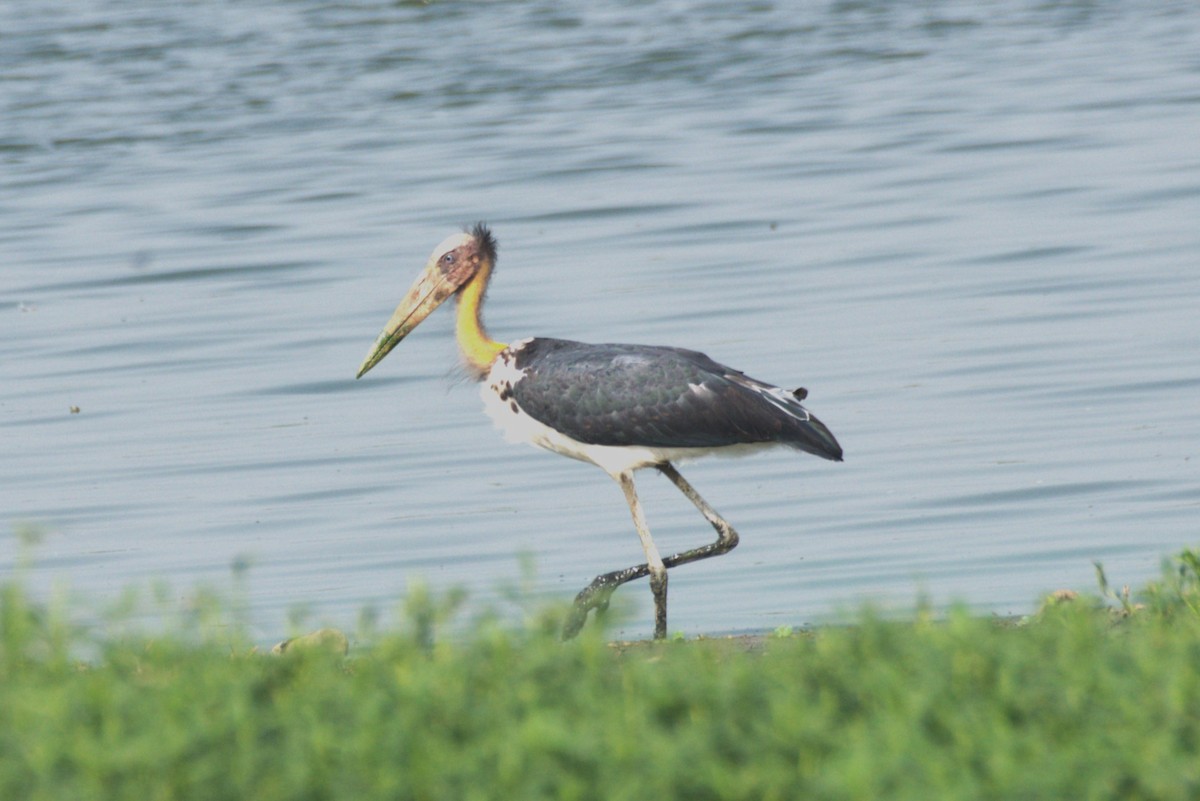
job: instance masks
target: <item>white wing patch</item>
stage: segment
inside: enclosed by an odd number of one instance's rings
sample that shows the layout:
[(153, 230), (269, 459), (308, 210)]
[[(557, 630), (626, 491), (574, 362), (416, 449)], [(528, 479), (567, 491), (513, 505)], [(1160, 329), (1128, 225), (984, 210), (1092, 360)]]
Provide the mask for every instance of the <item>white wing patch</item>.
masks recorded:
[(738, 383), (756, 392), (774, 405), (795, 418), (807, 421), (811, 420), (811, 413), (800, 404), (793, 393), (781, 388), (764, 384), (751, 380), (743, 380)]

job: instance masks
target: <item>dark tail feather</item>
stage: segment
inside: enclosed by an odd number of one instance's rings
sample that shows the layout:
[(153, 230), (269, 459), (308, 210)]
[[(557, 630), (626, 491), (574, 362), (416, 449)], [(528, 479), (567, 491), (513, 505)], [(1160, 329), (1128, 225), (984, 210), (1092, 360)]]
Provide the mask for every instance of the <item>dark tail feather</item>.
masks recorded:
[(767, 400), (773, 408), (774, 440), (811, 454), (833, 461), (843, 461), (843, 450), (830, 430), (800, 403), (809, 395), (807, 389), (799, 388), (788, 391), (739, 375), (738, 382), (757, 393), (760, 398)]
[(830, 430), (814, 416), (809, 413), (806, 419), (795, 417), (793, 425), (789, 427), (788, 435), (786, 443), (800, 450), (834, 461), (843, 461), (843, 450)]

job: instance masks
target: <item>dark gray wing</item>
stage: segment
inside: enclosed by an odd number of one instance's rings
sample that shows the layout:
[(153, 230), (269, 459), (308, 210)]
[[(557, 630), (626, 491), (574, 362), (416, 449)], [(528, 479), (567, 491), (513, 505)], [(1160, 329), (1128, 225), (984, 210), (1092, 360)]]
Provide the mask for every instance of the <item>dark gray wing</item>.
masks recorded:
[(528, 415), (578, 441), (596, 445), (712, 448), (739, 444), (779, 442), (831, 459), (841, 459), (841, 449), (828, 429), (807, 411), (793, 394), (754, 380), (695, 351), (665, 347), (613, 344), (592, 345), (564, 340), (536, 338), (515, 351), (516, 366), (525, 376), (512, 387), (515, 400)]

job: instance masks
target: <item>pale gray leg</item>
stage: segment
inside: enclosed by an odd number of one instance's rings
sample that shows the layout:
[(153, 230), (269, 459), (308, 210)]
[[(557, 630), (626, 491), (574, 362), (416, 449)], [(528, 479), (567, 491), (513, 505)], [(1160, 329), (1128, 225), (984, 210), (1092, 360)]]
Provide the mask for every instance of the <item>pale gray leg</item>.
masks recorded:
[[(660, 559), (649, 534), (633, 484), (632, 475), (627, 473), (618, 478), (631, 509), (648, 562), (598, 576), (576, 596), (573, 609), (564, 624), (563, 639), (569, 639), (575, 636), (586, 621), (587, 613), (593, 609), (602, 612), (608, 607), (609, 598), (616, 588), (632, 580), (650, 575), (656, 606), (655, 639), (666, 638), (666, 602), (667, 568), (726, 553), (738, 544), (739, 536), (732, 526), (707, 503), (669, 462), (656, 466), (701, 512), (718, 533), (718, 539), (712, 543)], [(652, 564), (657, 560), (662, 570), (661, 588), (657, 589)]]

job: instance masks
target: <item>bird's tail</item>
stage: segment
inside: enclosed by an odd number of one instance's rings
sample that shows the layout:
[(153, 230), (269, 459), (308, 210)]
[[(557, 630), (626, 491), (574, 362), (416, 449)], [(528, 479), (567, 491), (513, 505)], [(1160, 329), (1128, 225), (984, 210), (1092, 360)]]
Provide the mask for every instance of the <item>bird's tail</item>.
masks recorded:
[(795, 434), (788, 440), (788, 444), (799, 449), (830, 460), (837, 461), (843, 461), (843, 450), (831, 431), (822, 422), (805, 410), (806, 419), (796, 419)]
[(807, 390), (802, 388), (791, 391), (753, 381), (757, 391), (769, 399), (774, 407), (781, 412), (782, 424), (779, 441), (797, 449), (834, 461), (843, 461), (843, 450), (831, 431), (805, 407), (799, 402), (807, 397)]

